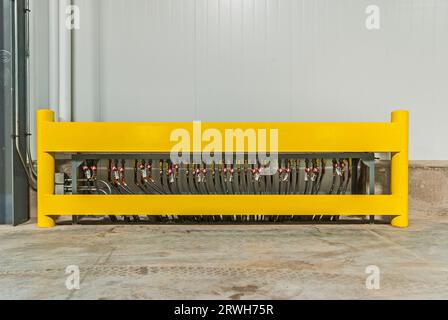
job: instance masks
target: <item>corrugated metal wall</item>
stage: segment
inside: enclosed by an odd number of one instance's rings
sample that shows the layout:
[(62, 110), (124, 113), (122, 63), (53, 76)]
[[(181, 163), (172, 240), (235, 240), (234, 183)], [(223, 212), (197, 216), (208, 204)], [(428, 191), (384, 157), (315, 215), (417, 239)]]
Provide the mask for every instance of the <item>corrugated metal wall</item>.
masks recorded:
[[(81, 9), (81, 29), (74, 32), (74, 90), (74, 120), (116, 121), (189, 121), (193, 120), (242, 121), (388, 121), (390, 111), (399, 107), (412, 110), (411, 159), (448, 159), (448, 149), (446, 145), (448, 108), (448, 1), (440, 0), (197, 0), (73, 0)], [(376, 4), (381, 10), (381, 30), (366, 30), (366, 6)], [(306, 133), (298, 133), (298, 139), (306, 137)]]

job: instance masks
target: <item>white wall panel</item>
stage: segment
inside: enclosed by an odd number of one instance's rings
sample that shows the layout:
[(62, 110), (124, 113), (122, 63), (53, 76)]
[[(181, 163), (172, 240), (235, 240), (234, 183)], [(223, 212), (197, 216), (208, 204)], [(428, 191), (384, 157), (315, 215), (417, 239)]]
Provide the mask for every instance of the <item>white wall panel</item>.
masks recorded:
[[(238, 121), (389, 121), (389, 111), (399, 108), (411, 109), (411, 159), (448, 159), (448, 149), (445, 141), (448, 133), (448, 1), (442, 0), (159, 0), (73, 0), (81, 9), (81, 29), (74, 33), (74, 120), (118, 121), (189, 121), (193, 120)], [(381, 30), (370, 31), (365, 28), (366, 5), (377, 4), (381, 10)], [(298, 138), (306, 138), (305, 133), (298, 133)]]

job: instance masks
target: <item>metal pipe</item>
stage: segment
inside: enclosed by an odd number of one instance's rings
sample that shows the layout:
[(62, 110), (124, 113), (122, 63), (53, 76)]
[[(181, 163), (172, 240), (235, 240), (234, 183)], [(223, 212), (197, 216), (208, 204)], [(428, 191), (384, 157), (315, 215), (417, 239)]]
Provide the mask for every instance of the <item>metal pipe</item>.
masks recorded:
[(59, 0), (50, 0), (49, 3), (49, 104), (50, 110), (54, 111), (56, 120), (59, 120)]
[(71, 85), (71, 31), (66, 24), (67, 9), (71, 6), (71, 0), (61, 0), (59, 7), (59, 19), (58, 23), (59, 37), (59, 120), (69, 122), (72, 120)]
[(30, 67), (30, 0), (26, 0), (25, 3), (25, 54), (26, 62), (25, 66), (26, 72), (26, 90), (27, 94), (26, 103), (27, 116), (26, 127), (27, 136), (26, 151), (27, 160), (31, 175), (37, 180), (37, 172), (34, 167), (34, 161), (32, 157), (31, 150), (31, 139), (30, 120), (31, 116), (30, 112), (31, 108), (31, 98)]
[(14, 146), (17, 153), (22, 166), (26, 174), (28, 182), (30, 186), (33, 190), (37, 190), (36, 180), (30, 172), (29, 168), (24, 158), (20, 149), (20, 128), (19, 105), (19, 62), (18, 64), (19, 56), (19, 48), (18, 41), (19, 43), (18, 28), (18, 1), (14, 1), (14, 137), (13, 135), (14, 142)]

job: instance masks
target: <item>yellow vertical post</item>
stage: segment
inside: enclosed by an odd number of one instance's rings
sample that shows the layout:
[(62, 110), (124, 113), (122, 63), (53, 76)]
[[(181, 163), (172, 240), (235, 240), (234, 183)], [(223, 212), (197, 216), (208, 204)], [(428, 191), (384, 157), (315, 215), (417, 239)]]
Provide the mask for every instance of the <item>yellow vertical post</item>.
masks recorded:
[(400, 210), (392, 220), (391, 224), (396, 227), (400, 227), (404, 228), (408, 226), (408, 149), (409, 119), (409, 115), (408, 111), (403, 111), (401, 110), (392, 112), (392, 122), (401, 125), (402, 144), (401, 151), (392, 154), (391, 167), (391, 192), (393, 196), (397, 198), (400, 204), (399, 206)]
[(43, 148), (46, 137), (43, 128), (44, 122), (54, 122), (54, 112), (49, 110), (39, 110), (37, 116), (37, 142), (38, 164), (38, 184), (37, 207), (37, 213), (38, 227), (45, 228), (52, 228), (55, 224), (53, 217), (46, 216), (42, 198), (46, 195), (54, 195), (55, 173), (55, 160), (54, 155), (48, 152)]

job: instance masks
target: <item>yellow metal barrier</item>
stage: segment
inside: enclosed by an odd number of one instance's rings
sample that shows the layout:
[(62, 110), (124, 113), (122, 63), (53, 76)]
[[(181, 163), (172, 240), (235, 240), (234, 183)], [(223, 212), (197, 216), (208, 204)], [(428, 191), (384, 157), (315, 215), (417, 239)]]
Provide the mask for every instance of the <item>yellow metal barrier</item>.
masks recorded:
[[(407, 111), (396, 111), (392, 113), (392, 121), (388, 123), (203, 123), (202, 129), (214, 128), (222, 132), (227, 128), (256, 129), (278, 128), (278, 153), (302, 152), (387, 152), (392, 154), (391, 167), (391, 195), (104, 195), (55, 195), (55, 153), (151, 153), (162, 152), (169, 153), (172, 147), (170, 135), (173, 130), (181, 128), (193, 132), (193, 123), (55, 123), (53, 112), (41, 109), (38, 113), (38, 227), (51, 227), (55, 225), (54, 216), (71, 215), (231, 215), (235, 213), (253, 215), (388, 215), (393, 216), (392, 225), (398, 227), (408, 227), (408, 129), (409, 116)], [(126, 132), (118, 143), (103, 133), (114, 132)], [(307, 132), (306, 140), (297, 138), (297, 132)]]

